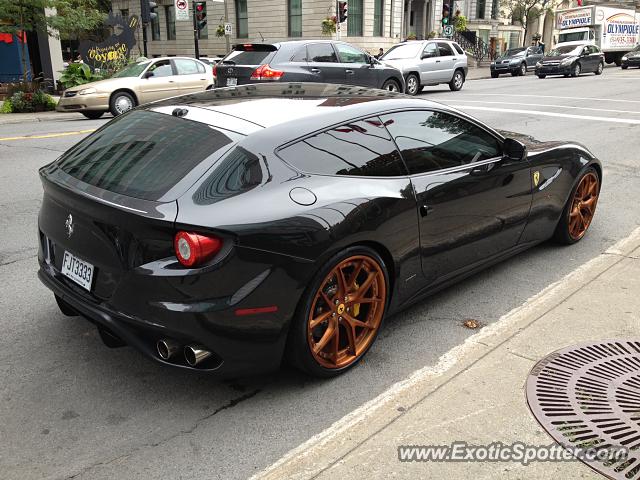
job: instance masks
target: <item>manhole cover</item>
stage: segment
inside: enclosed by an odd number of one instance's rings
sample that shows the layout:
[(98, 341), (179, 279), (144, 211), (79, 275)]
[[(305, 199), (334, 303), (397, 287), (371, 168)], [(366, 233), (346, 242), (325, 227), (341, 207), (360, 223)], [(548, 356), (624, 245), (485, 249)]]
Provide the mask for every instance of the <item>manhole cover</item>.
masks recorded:
[[(622, 479), (640, 479), (640, 341), (614, 340), (573, 346), (556, 351), (537, 363), (527, 379), (526, 392), (528, 404), (534, 416), (544, 429), (562, 446), (570, 449), (581, 448), (596, 454), (582, 460), (595, 470), (609, 478)], [(621, 448), (628, 448), (628, 456), (616, 459), (608, 459), (607, 451)]]

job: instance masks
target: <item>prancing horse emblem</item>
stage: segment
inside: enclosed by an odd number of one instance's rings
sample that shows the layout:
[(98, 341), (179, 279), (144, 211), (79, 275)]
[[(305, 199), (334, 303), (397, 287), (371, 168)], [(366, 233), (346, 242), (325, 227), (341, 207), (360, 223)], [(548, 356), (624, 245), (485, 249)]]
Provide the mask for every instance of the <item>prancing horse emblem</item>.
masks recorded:
[(69, 214), (66, 220), (65, 225), (67, 236), (70, 238), (73, 233), (74, 229), (73, 222), (73, 218), (71, 214)]
[(540, 173), (539, 171), (534, 171), (533, 176), (533, 178), (534, 186), (537, 187), (539, 183), (540, 177)]

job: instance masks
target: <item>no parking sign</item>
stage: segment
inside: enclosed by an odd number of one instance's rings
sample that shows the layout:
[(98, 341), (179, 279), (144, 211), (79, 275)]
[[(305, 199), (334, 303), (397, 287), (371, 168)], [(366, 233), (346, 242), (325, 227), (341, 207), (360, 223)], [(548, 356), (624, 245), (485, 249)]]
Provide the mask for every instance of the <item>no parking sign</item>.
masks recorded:
[(189, 11), (189, 7), (188, 0), (174, 0), (175, 12), (176, 21), (190, 21)]

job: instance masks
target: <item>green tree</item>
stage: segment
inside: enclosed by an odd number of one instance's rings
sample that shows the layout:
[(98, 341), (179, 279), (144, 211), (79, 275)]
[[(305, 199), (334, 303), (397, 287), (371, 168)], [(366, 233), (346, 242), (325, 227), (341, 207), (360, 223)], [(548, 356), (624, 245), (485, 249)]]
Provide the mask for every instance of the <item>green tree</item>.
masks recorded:
[[(0, 5), (0, 33), (21, 34), (21, 32), (28, 32), (47, 31), (49, 35), (66, 38), (79, 38), (83, 33), (96, 28), (102, 24), (106, 14), (99, 7), (105, 8), (103, 4), (99, 5), (96, 0), (1, 0)], [(27, 81), (28, 60), (27, 55), (27, 47), (25, 42), (20, 42), (24, 75), (22, 80)], [(45, 13), (45, 9), (50, 9), (49, 14)]]
[(528, 29), (532, 22), (543, 15), (547, 9), (554, 7), (554, 0), (500, 0), (500, 4), (503, 10), (501, 13), (503, 17), (511, 18), (513, 22), (519, 22), (524, 29), (523, 46), (526, 46), (526, 40)]

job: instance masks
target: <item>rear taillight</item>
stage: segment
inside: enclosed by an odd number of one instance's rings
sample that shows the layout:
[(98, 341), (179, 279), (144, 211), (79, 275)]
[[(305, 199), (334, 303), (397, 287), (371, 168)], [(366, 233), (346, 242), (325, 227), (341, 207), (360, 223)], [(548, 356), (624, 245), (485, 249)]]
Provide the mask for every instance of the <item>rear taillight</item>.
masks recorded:
[(181, 231), (175, 235), (174, 243), (175, 253), (177, 258), (181, 264), (187, 267), (191, 267), (199, 265), (214, 257), (220, 250), (222, 246), (222, 241), (220, 238), (210, 235), (207, 236), (189, 232)]
[(272, 69), (268, 64), (264, 64), (257, 68), (251, 75), (250, 80), (279, 80), (283, 76), (284, 72), (282, 71)]
[(213, 76), (216, 77), (217, 75), (217, 64), (213, 66), (212, 69)]

